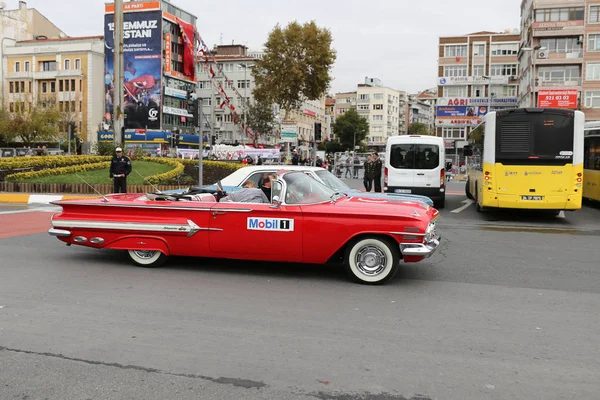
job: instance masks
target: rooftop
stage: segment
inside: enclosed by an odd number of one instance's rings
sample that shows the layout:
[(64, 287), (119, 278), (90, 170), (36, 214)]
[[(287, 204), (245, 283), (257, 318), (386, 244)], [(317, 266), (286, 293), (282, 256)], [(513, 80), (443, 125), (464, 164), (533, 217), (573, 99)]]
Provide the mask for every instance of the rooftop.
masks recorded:
[(100, 40), (104, 39), (104, 36), (101, 35), (97, 36), (86, 36), (76, 37), (54, 38), (39, 39), (20, 41), (16, 43), (22, 44), (35, 43), (63, 42), (72, 41), (83, 41), (96, 39), (100, 39)]

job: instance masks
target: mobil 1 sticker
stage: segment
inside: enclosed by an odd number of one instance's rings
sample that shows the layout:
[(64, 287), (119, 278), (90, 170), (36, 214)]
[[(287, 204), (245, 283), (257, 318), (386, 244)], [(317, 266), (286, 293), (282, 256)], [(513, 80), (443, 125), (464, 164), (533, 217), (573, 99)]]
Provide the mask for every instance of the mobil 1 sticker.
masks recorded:
[(249, 217), (247, 220), (247, 230), (274, 231), (280, 231), (285, 232), (294, 231), (294, 219), (268, 218), (257, 218)]

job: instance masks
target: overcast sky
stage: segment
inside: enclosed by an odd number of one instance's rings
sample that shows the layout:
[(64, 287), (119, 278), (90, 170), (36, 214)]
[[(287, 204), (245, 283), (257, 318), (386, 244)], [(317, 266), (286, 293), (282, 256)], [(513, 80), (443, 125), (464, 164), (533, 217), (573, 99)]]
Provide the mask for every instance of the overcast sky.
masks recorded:
[[(381, 78), (386, 86), (412, 93), (436, 86), (438, 46), (438, 37), (460, 35), (478, 31), (502, 31), (519, 27), (521, 0), (481, 1), (463, 0), (276, 0), (174, 0), (170, 1), (198, 17), (198, 30), (209, 47), (219, 43), (229, 44), (233, 42), (247, 45), (252, 50), (260, 50), (270, 30), (278, 23), (285, 25), (294, 19), (303, 22), (315, 19), (318, 25), (331, 30), (338, 55), (334, 66), (331, 93), (351, 91), (368, 76)], [(28, 6), (36, 8), (70, 36), (103, 35), (104, 0), (27, 0)], [(18, 0), (4, 0), (8, 9), (17, 8)]]

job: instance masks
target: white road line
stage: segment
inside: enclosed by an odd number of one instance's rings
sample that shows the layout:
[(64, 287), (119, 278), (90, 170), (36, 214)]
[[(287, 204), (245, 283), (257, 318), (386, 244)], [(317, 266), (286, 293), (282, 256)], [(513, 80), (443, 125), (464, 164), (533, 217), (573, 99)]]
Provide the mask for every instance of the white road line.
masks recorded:
[(456, 209), (451, 211), (451, 213), (459, 213), (463, 211), (473, 204), (474, 202), (473, 200), (467, 199), (462, 202), (464, 205)]
[(4, 211), (0, 212), (0, 215), (18, 214), (22, 213), (37, 212), (50, 212), (54, 213), (59, 212), (62, 210), (59, 208), (34, 208), (30, 209), (17, 210), (9, 211)]

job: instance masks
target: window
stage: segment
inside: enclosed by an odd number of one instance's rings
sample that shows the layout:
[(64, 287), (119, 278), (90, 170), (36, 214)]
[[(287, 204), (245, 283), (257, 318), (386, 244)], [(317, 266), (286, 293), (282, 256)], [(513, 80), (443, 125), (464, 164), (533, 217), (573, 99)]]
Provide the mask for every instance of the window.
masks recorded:
[(75, 70), (80, 70), (81, 68), (81, 60), (79, 59), (75, 59)]
[(75, 79), (72, 79), (71, 82), (71, 91), (74, 91), (72, 92), (76, 91)]
[(64, 69), (66, 70), (70, 70), (70, 61), (69, 59), (65, 59), (64, 62)]
[(21, 66), (20, 62), (15, 62), (15, 72), (20, 72), (20, 66)]
[[(557, 8), (539, 9), (535, 10), (535, 22), (552, 22), (565, 21), (584, 20), (584, 7), (572, 7), (568, 8)], [(591, 21), (591, 17), (590, 15), (590, 23)]]
[(383, 104), (373, 104), (373, 110), (383, 110)]
[(584, 169), (595, 170), (600, 171), (600, 137), (590, 137), (585, 139), (584, 146)]
[(40, 71), (56, 71), (57, 69), (56, 62), (54, 61), (44, 61), (39, 63)]
[(447, 77), (459, 77), (468, 76), (468, 67), (465, 65), (460, 65), (458, 66), (448, 66), (444, 67), (444, 76)]
[(473, 57), (476, 57), (485, 56), (485, 44), (473, 44)]
[(50, 91), (51, 93), (55, 93), (56, 91), (56, 83), (55, 81), (51, 81), (50, 84)]
[(467, 86), (444, 86), (443, 91), (443, 97), (466, 97), (467, 95)]
[(495, 97), (516, 97), (517, 95), (517, 85), (513, 85), (509, 86), (507, 85), (504, 85), (500, 86), (491, 86), (490, 91), (490, 93), (493, 93)]
[(600, 80), (600, 63), (586, 63), (586, 80), (593, 80), (595, 81)]
[(30, 70), (30, 63), (29, 61), (25, 61), (25, 72), (29, 72)]
[(548, 49), (548, 52), (553, 53), (566, 53), (579, 52), (581, 49), (581, 44), (578, 37), (565, 37), (561, 38), (556, 38), (540, 39), (540, 45)]
[(369, 94), (360, 94), (359, 99), (362, 100), (369, 100), (370, 98)]
[(20, 83), (20, 89), (21, 93), (25, 93), (25, 83), (26, 82), (22, 81)]
[(472, 68), (472, 75), (475, 76), (483, 76), (485, 73), (485, 65), (473, 65)]
[(578, 66), (568, 66), (564, 67), (560, 66), (554, 66), (552, 67), (540, 67), (538, 70), (538, 76), (541, 81), (551, 81), (562, 82), (566, 81), (578, 83), (580, 79), (580, 72)]
[(414, 169), (429, 170), (437, 168), (439, 165), (439, 147), (435, 145), (413, 144), (393, 144), (390, 149), (390, 167), (397, 169)]
[(600, 5), (594, 5), (589, 7), (589, 15), (588, 22), (591, 23), (599, 23), (600, 21)]
[(491, 44), (491, 56), (504, 56), (517, 55), (519, 46), (518, 43), (504, 43), (500, 44)]
[(223, 72), (233, 72), (233, 64), (229, 63), (225, 63), (224, 65), (223, 63)]
[(238, 80), (237, 83), (237, 88), (239, 89), (246, 88), (250, 88), (250, 80)]
[(587, 47), (587, 51), (600, 51), (600, 34), (596, 33), (597, 34), (589, 34), (588, 36)]
[(499, 64), (495, 65), (490, 65), (490, 70), (491, 76), (516, 76), (517, 74), (518, 64)]
[(445, 127), (443, 128), (442, 129), (442, 137), (445, 139), (465, 139), (466, 135), (465, 133), (467, 129), (463, 128), (455, 128)]
[(373, 99), (376, 100), (383, 100), (384, 96), (384, 94), (382, 93), (377, 93), (373, 95)]
[(211, 86), (210, 81), (198, 81), (198, 88), (201, 89), (210, 89)]
[(584, 103), (585, 107), (590, 108), (600, 108), (600, 91), (586, 91), (584, 97)]
[(468, 53), (468, 46), (466, 45), (445, 45), (444, 53), (444, 57), (466, 57)]
[(14, 82), (10, 82), (9, 91), (9, 93), (14, 93)]
[(373, 121), (382, 121), (383, 119), (383, 115), (373, 115), (372, 118), (373, 116)]
[(358, 110), (363, 110), (364, 112), (364, 110), (368, 111), (369, 110), (369, 106), (368, 104), (366, 105), (358, 105)]
[(471, 97), (484, 97), (485, 95), (485, 86), (481, 86), (477, 85), (479, 86), (472, 86)]
[(59, 92), (63, 92), (64, 91), (63, 80), (59, 80)]
[(48, 93), (48, 86), (47, 82), (42, 82), (42, 93)]

